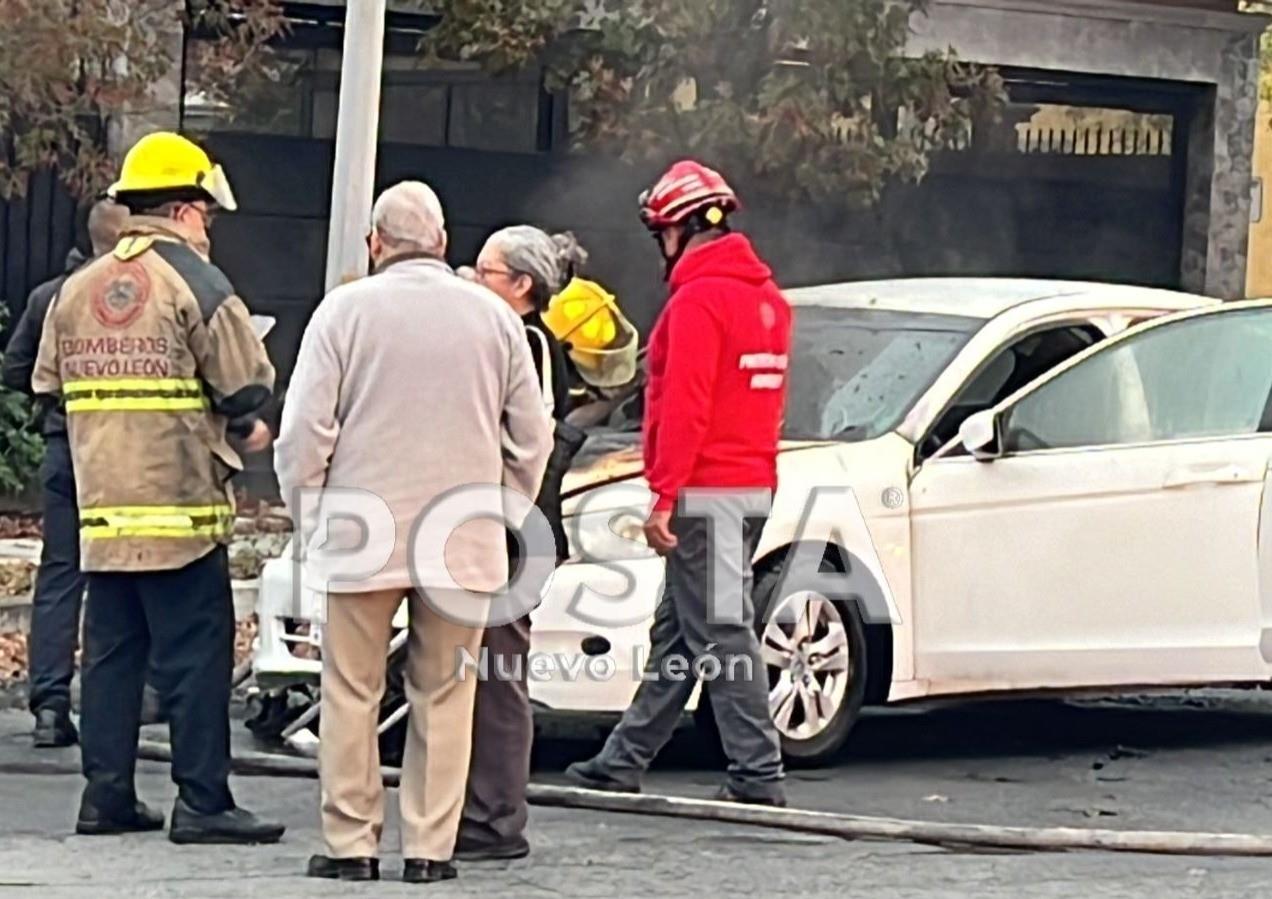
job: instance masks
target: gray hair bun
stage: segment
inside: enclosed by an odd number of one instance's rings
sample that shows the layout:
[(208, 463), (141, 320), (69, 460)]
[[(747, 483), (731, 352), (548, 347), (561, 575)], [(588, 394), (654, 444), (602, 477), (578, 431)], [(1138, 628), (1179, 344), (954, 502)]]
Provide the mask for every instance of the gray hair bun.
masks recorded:
[(589, 258), (589, 254), (582, 246), (572, 232), (567, 231), (552, 235), (552, 240), (557, 249), (561, 279), (558, 291), (566, 285), (575, 272), (585, 266)]

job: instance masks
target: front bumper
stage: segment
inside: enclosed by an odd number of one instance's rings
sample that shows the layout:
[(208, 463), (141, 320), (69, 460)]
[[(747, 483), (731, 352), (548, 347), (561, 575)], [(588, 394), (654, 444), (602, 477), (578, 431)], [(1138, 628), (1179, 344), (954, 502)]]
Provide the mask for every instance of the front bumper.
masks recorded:
[[(530, 698), (534, 706), (564, 712), (622, 712), (630, 703), (638, 687), (649, 646), (648, 631), (663, 579), (663, 561), (653, 558), (602, 564), (569, 561), (556, 571), (538, 608), (532, 613), (531, 650), (526, 669)], [(321, 676), (321, 595), (300, 589), (290, 552), (264, 565), (258, 604), (259, 630), (252, 664), (257, 684), (267, 692), (297, 684), (317, 684)], [(405, 602), (393, 621), (396, 628), (405, 627), (408, 620)], [(688, 708), (697, 704), (696, 690)]]
[(321, 654), (320, 596), (314, 594), (305, 595), (293, 575), (293, 562), (290, 552), (285, 552), (283, 557), (267, 562), (262, 571), (257, 605), (258, 631), (253, 656), (253, 671), (258, 686), (266, 690), (273, 690), (296, 684), (318, 684), (322, 669)]

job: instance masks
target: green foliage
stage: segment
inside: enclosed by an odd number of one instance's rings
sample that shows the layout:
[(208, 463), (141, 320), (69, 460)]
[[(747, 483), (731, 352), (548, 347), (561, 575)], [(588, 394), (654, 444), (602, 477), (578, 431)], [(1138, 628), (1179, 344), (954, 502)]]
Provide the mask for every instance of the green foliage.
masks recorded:
[[(35, 427), (30, 401), (23, 395), (0, 386), (0, 492), (18, 493), (34, 482), (38, 472), (43, 451), (43, 442)], [(7, 309), (0, 303), (0, 331), (7, 318)], [(0, 353), (0, 363), (4, 355)]]
[(996, 117), (1005, 95), (996, 71), (962, 62), (953, 51), (906, 56), (912, 18), (925, 14), (927, 0), (714, 0), (710, 4), (665, 0), (450, 0), (442, 24), (425, 39), (428, 51), (443, 59), (476, 61), (495, 74), (541, 64), (550, 87), (571, 92), (571, 135), (576, 146), (638, 160), (692, 153), (786, 200), (871, 202), (890, 180), (916, 181), (923, 177), (935, 151), (968, 146), (976, 124)]
[(114, 167), (104, 143), (108, 118), (129, 108), (144, 108), (154, 84), (162, 80), (180, 61), (179, 25), (210, 35), (213, 40), (199, 43), (202, 63), (212, 88), (237, 76), (240, 71), (268, 63), (268, 41), (285, 27), (280, 0), (96, 0), (0, 0), (0, 183), (0, 198), (23, 193), (33, 170), (53, 167), (76, 196), (90, 197), (110, 181)]

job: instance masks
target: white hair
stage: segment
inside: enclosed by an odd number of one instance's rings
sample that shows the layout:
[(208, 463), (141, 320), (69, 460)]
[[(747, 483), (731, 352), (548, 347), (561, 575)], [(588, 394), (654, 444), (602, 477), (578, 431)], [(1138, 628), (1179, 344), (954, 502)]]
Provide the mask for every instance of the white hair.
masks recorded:
[(573, 274), (573, 270), (586, 262), (587, 254), (569, 232), (550, 236), (540, 229), (529, 225), (519, 225), (501, 229), (488, 237), (487, 244), (500, 250), (509, 270), (529, 276), (532, 282), (532, 301), (540, 308), (545, 307), (548, 301), (563, 288)]
[(428, 185), (418, 181), (403, 181), (383, 191), (375, 202), (372, 213), (372, 228), (385, 244), (395, 249), (418, 252), (442, 256), (446, 248), (445, 218), (441, 204), (436, 194)]

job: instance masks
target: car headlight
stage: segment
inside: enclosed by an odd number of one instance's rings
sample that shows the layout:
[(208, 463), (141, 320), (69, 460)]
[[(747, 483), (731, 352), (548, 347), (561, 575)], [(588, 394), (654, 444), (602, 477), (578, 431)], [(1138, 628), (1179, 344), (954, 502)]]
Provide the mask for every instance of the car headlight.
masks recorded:
[(597, 562), (630, 561), (648, 558), (654, 555), (644, 539), (644, 516), (637, 510), (626, 508), (584, 513), (566, 518), (563, 522), (571, 550), (570, 562)]

